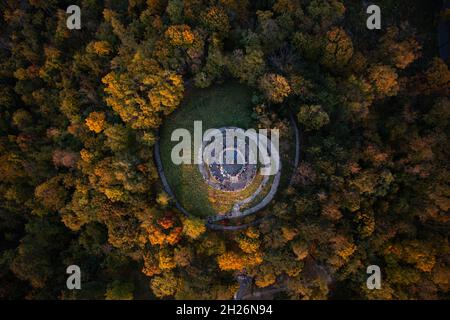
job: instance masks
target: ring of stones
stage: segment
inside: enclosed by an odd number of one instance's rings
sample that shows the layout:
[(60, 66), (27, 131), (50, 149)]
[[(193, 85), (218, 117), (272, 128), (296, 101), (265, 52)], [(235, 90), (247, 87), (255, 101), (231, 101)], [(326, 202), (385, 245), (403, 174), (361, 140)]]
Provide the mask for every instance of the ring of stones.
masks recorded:
[(217, 190), (233, 192), (245, 189), (251, 183), (255, 177), (257, 172), (257, 149), (251, 146), (258, 146), (255, 137), (249, 136), (240, 139), (236, 138), (243, 130), (236, 127), (224, 127), (219, 129), (222, 140), (214, 139), (203, 141), (201, 148), (198, 153), (199, 161), (198, 167), (206, 183)]

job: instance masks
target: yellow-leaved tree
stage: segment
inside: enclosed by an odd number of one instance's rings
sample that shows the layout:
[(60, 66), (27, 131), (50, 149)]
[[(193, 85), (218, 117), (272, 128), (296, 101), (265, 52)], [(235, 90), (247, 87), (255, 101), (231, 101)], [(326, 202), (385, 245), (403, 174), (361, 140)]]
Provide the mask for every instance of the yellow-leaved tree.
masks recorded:
[(149, 129), (156, 128), (162, 123), (162, 115), (167, 115), (174, 111), (183, 98), (184, 88), (182, 77), (173, 71), (162, 69), (156, 61), (152, 59), (144, 57), (144, 54), (138, 50), (124, 71), (113, 71), (106, 75), (102, 80), (105, 85), (106, 99), (107, 104), (118, 114), (124, 122), (130, 124), (133, 129)]

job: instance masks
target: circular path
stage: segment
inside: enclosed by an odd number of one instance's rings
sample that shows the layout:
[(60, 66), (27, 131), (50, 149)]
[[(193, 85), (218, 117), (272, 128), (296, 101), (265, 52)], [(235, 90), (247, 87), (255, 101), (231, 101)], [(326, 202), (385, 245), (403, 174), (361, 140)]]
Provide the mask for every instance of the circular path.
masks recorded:
[[(274, 197), (278, 189), (281, 175), (281, 162), (277, 162), (278, 170), (273, 179), (270, 190), (267, 194), (257, 205), (242, 211), (239, 209), (244, 205), (250, 203), (259, 195), (270, 179), (270, 176), (266, 175), (263, 178), (261, 183), (252, 195), (245, 199), (239, 201), (235, 203), (232, 210), (226, 214), (207, 217), (206, 226), (214, 230), (239, 230), (258, 224), (267, 217), (263, 217), (255, 220), (249, 223), (238, 225), (226, 225), (218, 224), (220, 221), (245, 217), (255, 213), (267, 206)], [(154, 148), (154, 156), (158, 173), (161, 178), (161, 181), (166, 192), (173, 200), (177, 208), (186, 216), (190, 216), (190, 213), (184, 209), (175, 196), (164, 174), (164, 170), (160, 156), (160, 152), (159, 139)], [(293, 116), (291, 114), (291, 123), (294, 130), (296, 148), (295, 153), (294, 167), (298, 167), (299, 157), (299, 147), (300, 139), (299, 131)], [(199, 167), (200, 172), (205, 173)]]

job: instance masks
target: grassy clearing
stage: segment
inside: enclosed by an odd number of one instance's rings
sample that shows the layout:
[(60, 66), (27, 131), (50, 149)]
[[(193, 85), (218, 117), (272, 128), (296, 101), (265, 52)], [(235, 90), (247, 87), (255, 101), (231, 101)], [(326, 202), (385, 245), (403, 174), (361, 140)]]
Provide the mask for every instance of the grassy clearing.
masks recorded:
[[(178, 128), (186, 128), (193, 136), (194, 121), (202, 121), (204, 131), (210, 128), (219, 128), (225, 126), (234, 126), (246, 129), (255, 127), (252, 117), (251, 90), (241, 85), (233, 83), (229, 83), (221, 86), (202, 90), (195, 90), (188, 95), (182, 106), (166, 119), (161, 131), (161, 157), (166, 177), (177, 198), (185, 209), (198, 216), (203, 217), (216, 214), (231, 208), (230, 204), (244, 195), (221, 192), (209, 187), (204, 181), (196, 164), (178, 166), (173, 164), (170, 156), (172, 148), (177, 142), (170, 141), (171, 133)], [(213, 191), (217, 198), (211, 197)], [(214, 200), (210, 201), (209, 196)]]
[[(255, 128), (255, 122), (252, 118), (251, 90), (244, 86), (234, 83), (228, 83), (217, 87), (200, 90), (194, 90), (187, 96), (183, 105), (166, 119), (160, 133), (161, 137), (160, 146), (162, 163), (166, 177), (175, 195), (183, 207), (189, 212), (197, 216), (202, 217), (224, 213), (230, 210), (235, 202), (245, 199), (255, 192), (262, 180), (262, 176), (257, 175), (249, 186), (242, 191), (233, 193), (216, 190), (205, 183), (197, 164), (175, 166), (171, 160), (171, 149), (179, 142), (172, 142), (170, 138), (173, 131), (179, 128), (186, 128), (193, 137), (194, 121), (202, 121), (203, 130), (228, 126), (234, 126), (244, 129)], [(281, 155), (283, 169), (283, 180), (286, 181), (292, 172), (290, 166), (294, 149), (291, 136), (285, 142), (281, 141), (280, 147), (283, 151)], [(258, 196), (250, 203), (243, 206), (243, 208), (252, 207), (262, 199), (270, 189), (272, 177), (269, 182)], [(291, 145), (286, 147), (286, 143)]]

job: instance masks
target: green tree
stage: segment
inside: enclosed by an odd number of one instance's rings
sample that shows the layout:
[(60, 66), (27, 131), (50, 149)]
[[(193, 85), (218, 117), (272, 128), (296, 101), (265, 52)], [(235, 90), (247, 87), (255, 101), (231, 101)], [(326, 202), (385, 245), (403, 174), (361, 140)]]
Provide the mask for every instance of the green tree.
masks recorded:
[(306, 105), (300, 107), (300, 111), (297, 115), (297, 118), (300, 124), (304, 127), (306, 131), (317, 130), (326, 125), (330, 122), (328, 114), (324, 111), (320, 105)]
[(121, 280), (115, 280), (109, 285), (105, 294), (105, 299), (108, 300), (132, 300), (133, 298), (134, 287), (133, 283), (120, 281)]

